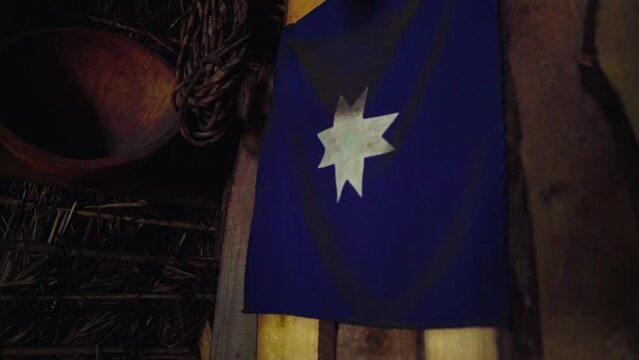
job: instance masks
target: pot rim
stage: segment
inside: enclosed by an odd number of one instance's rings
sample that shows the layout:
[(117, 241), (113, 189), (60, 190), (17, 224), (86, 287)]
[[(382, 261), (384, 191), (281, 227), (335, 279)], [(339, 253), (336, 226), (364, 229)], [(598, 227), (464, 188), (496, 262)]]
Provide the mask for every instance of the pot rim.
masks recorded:
[[(90, 159), (79, 159), (65, 157), (53, 154), (28, 142), (13, 132), (4, 125), (0, 115), (0, 141), (11, 154), (23, 161), (43, 163), (61, 170), (95, 170), (116, 167), (141, 160), (151, 155), (177, 135), (179, 131), (179, 113), (175, 109), (160, 120), (167, 121), (171, 124), (153, 140), (140, 148), (121, 154)], [(138, 42), (113, 32), (85, 27), (60, 27), (58, 28), (48, 28), (18, 33), (0, 42), (0, 53), (7, 50), (12, 46), (33, 36), (42, 34), (58, 32), (73, 32), (94, 33), (111, 38), (117, 41), (131, 44), (157, 60), (174, 76), (175, 70), (171, 64), (151, 49)]]

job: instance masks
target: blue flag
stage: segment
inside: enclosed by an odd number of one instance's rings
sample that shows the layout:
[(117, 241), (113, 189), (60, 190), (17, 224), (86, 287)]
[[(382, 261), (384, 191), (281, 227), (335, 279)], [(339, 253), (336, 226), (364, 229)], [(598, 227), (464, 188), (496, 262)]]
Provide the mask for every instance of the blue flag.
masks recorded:
[(508, 275), (506, 246), (505, 147), (502, 112), (499, 22), (497, 0), (328, 0), (293, 26), (283, 29), (277, 63), (273, 102), (262, 141), (255, 208), (246, 269), (245, 312), (287, 314), (366, 325), (428, 328), (506, 324), (508, 309)]

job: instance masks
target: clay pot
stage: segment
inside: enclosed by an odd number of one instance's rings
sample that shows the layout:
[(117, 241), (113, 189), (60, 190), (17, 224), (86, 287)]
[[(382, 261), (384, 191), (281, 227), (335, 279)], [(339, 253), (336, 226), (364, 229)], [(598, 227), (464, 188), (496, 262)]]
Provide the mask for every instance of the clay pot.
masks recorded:
[(108, 178), (130, 168), (153, 153), (177, 134), (178, 115), (171, 104), (171, 94), (175, 87), (174, 72), (170, 65), (141, 45), (127, 38), (108, 32), (79, 28), (62, 28), (23, 34), (7, 40), (0, 49), (0, 142), (14, 156), (45, 175), (54, 177), (58, 182), (69, 183), (86, 179)]

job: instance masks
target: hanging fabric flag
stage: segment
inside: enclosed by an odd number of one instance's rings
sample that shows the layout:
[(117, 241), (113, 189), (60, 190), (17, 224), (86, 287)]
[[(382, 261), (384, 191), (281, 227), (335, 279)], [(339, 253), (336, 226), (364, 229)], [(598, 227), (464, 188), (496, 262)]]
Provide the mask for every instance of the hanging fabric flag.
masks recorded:
[(245, 312), (288, 314), (356, 324), (428, 328), (506, 324), (508, 309), (508, 278), (505, 223), (505, 145), (502, 114), (500, 48), (497, 0), (328, 0), (296, 24), (283, 30), (277, 62), (274, 99), (262, 142), (254, 216), (247, 262), (245, 300)]

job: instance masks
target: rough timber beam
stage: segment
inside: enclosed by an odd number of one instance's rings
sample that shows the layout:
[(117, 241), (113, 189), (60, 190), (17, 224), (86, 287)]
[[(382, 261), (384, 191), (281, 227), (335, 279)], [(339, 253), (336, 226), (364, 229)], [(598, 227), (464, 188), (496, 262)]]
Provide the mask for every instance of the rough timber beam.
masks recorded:
[(225, 210), (221, 218), (220, 231), (222, 244), (222, 251), (213, 329), (212, 333), (211, 360), (225, 360), (229, 359), (244, 360), (252, 360), (256, 358), (257, 335), (257, 316), (242, 314), (246, 255), (255, 194), (255, 184), (257, 168), (257, 150), (259, 141), (254, 134), (244, 134), (239, 143), (235, 167), (226, 189), (224, 204)]

